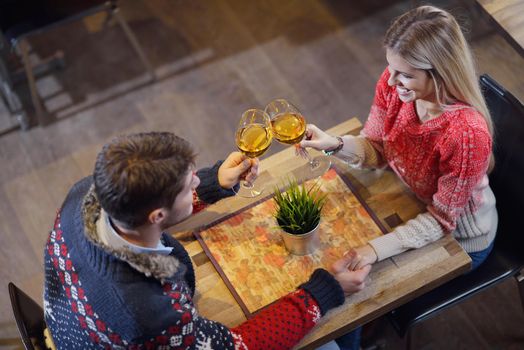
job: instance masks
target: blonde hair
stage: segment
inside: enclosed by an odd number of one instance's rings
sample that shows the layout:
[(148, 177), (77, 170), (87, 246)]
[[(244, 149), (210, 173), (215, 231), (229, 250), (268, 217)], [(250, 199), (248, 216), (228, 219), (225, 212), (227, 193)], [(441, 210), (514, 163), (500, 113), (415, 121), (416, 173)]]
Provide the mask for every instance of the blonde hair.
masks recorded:
[[(411, 10), (397, 18), (386, 32), (384, 46), (399, 55), (414, 68), (425, 70), (430, 74), (435, 86), (437, 102), (444, 110), (465, 108), (451, 104), (457, 101), (465, 103), (480, 112), (486, 122), (489, 132), (493, 136), (493, 123), (477, 79), (473, 57), (459, 25), (451, 14), (441, 9), (431, 6), (421, 6)], [(494, 167), (494, 158), (492, 153), (490, 160), (489, 171)]]

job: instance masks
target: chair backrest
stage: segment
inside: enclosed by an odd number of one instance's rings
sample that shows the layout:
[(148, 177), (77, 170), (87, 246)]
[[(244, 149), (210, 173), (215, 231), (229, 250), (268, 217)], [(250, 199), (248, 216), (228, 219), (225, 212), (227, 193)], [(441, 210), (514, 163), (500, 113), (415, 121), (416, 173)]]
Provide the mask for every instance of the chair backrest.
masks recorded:
[(30, 297), (15, 285), (10, 282), (8, 286), (11, 303), (15, 319), (20, 335), (22, 341), (26, 350), (35, 350), (34, 343), (41, 349), (46, 349), (44, 336), (45, 322), (43, 309)]
[(495, 136), (494, 141), (495, 167), (490, 176), (490, 184), (495, 194), (497, 202), (497, 209), (499, 216), (499, 223), (496, 244), (510, 250), (516, 256), (522, 256), (521, 250), (524, 245), (524, 231), (523, 227), (524, 211), (524, 107), (521, 102), (487, 75), (481, 75), (480, 84), (494, 123)]

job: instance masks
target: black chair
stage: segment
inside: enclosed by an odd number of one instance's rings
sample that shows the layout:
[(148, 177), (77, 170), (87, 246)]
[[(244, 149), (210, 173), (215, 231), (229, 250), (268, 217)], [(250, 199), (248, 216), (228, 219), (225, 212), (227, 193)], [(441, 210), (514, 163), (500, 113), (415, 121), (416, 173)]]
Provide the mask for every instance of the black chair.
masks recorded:
[(15, 319), (20, 335), (21, 339), (26, 350), (47, 349), (45, 342), (44, 331), (46, 327), (43, 310), (37, 303), (14, 284), (11, 281), (8, 285), (9, 293)]
[(407, 336), (406, 348), (411, 348), (411, 330), (414, 325), (431, 317), (439, 312), (460, 302), (510, 277), (514, 277), (518, 284), (522, 305), (524, 309), (524, 277), (521, 272), (524, 266), (524, 255), (522, 251), (524, 244), (524, 234), (522, 223), (522, 210), (524, 206), (524, 105), (487, 75), (481, 75), (480, 83), (494, 123), (495, 135), (495, 145), (494, 150), (496, 162), (495, 169), (490, 175), (490, 185), (494, 192), (497, 202), (497, 209), (499, 216), (499, 223), (494, 248), (484, 263), (472, 272), (461, 276), (418, 298), (394, 310), (388, 314), (388, 318), (397, 332), (401, 337)]
[[(151, 65), (142, 50), (136, 38), (119, 11), (116, 0), (1, 0), (0, 5), (0, 30), (3, 34), (0, 43), (0, 50), (3, 44), (8, 43), (12, 50), (19, 50), (23, 63), (25, 72), (29, 86), (32, 100), (39, 122), (42, 123), (45, 110), (36, 89), (34, 69), (29, 60), (29, 46), (27, 40), (29, 36), (49, 30), (62, 24), (78, 20), (102, 11), (107, 13), (107, 22), (114, 17), (122, 29), (147, 70), (152, 80), (156, 77)], [(51, 60), (44, 60), (44, 63), (55, 62), (63, 62), (60, 52)], [(9, 85), (11, 79), (3, 77), (3, 83)], [(27, 125), (22, 125), (22, 128), (27, 128)]]

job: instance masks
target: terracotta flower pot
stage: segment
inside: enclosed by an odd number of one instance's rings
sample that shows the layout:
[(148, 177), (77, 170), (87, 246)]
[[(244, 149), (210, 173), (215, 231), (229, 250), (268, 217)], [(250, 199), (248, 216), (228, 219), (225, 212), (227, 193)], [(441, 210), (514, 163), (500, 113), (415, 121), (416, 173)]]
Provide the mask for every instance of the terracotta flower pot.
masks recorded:
[(312, 231), (302, 234), (291, 234), (282, 230), (281, 231), (282, 236), (285, 246), (290, 253), (297, 255), (305, 255), (313, 253), (320, 245), (319, 234), (319, 223)]

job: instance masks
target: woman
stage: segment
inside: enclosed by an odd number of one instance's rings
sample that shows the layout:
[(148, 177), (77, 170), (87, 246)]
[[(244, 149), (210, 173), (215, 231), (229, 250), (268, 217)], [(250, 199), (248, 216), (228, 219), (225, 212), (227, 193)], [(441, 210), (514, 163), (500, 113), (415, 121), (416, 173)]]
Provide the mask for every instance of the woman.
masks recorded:
[(389, 233), (355, 249), (360, 258), (349, 268), (356, 268), (382, 260), (412, 248), (419, 248), (446, 235), (452, 233), (473, 260), (473, 269), (483, 262), (492, 248), (498, 220), (493, 193), (489, 186), (487, 174), (494, 165), (492, 150), (492, 122), (478, 84), (471, 53), (456, 20), (447, 12), (431, 6), (421, 6), (397, 18), (387, 32), (384, 40), (388, 66), (379, 79), (369, 117), (360, 136), (332, 137), (313, 125), (308, 126), (308, 139), (301, 142), (301, 146), (334, 153), (338, 157), (357, 167), (391, 167), (397, 174), (427, 206), (427, 211)]
[[(313, 125), (308, 125), (307, 138), (301, 142), (301, 147), (310, 147), (333, 154), (355, 167), (390, 167), (427, 206), (427, 211), (385, 235), (370, 241), (366, 244), (349, 252), (359, 257), (348, 268), (354, 269), (380, 261), (409, 249), (422, 247), (448, 234), (453, 234), (472, 259), (472, 270), (485, 260), (492, 248), (498, 221), (494, 195), (489, 186), (487, 174), (494, 165), (492, 150), (493, 126), (478, 84), (471, 53), (459, 25), (451, 14), (436, 7), (422, 6), (408, 12), (396, 19), (386, 33), (384, 41), (388, 66), (379, 79), (368, 119), (360, 136), (332, 137)], [(344, 348), (358, 348), (360, 328), (336, 341)]]

